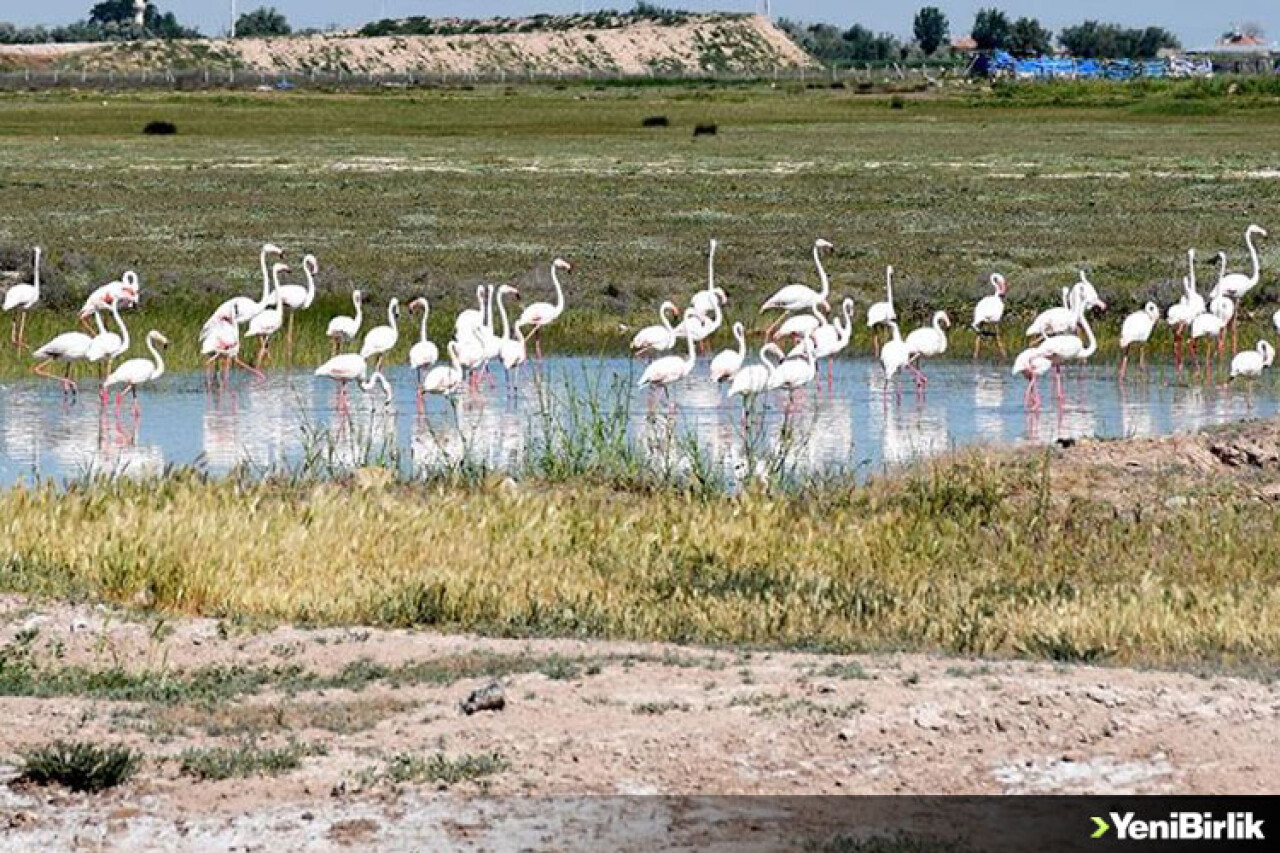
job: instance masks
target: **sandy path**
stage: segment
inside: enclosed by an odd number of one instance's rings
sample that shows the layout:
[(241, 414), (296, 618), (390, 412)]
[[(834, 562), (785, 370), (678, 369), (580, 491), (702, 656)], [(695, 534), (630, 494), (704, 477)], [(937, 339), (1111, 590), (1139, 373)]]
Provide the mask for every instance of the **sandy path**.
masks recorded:
[[(129, 743), (149, 756), (139, 776), (123, 788), (94, 797), (20, 785), (0, 784), (0, 814), (8, 815), (0, 847), (65, 846), (75, 839), (134, 849), (158, 843), (225, 846), (252, 839), (277, 849), (341, 843), (345, 833), (392, 848), (443, 830), (442, 816), (518, 838), (551, 820), (584, 821), (581, 807), (458, 800), (466, 794), (569, 796), (577, 794), (1106, 793), (1138, 792), (1265, 793), (1280, 788), (1280, 766), (1264, 758), (1280, 750), (1280, 687), (1238, 678), (1006, 661), (953, 660), (916, 655), (830, 656), (713, 651), (652, 644), (481, 639), (419, 632), (281, 628), (253, 635), (227, 634), (212, 620), (182, 620), (162, 642), (150, 626), (99, 610), (37, 605), (13, 597), (0, 601), (0, 644), (11, 645), (21, 631), (39, 630), (31, 645), (42, 665), (185, 669), (213, 665), (294, 666), (329, 674), (362, 659), (390, 666), (483, 653), (532, 656), (529, 668), (502, 678), (507, 708), (466, 717), (458, 704), (488, 678), (466, 678), (447, 684), (374, 681), (361, 689), (302, 690), (291, 696), (271, 689), (214, 706), (141, 704), (74, 697), (0, 699), (0, 780), (12, 782), (19, 751), (58, 737)], [(279, 777), (197, 782), (178, 773), (175, 757), (186, 748), (257, 741), (278, 746), (291, 736), (328, 750)], [(378, 776), (388, 757), (400, 751), (454, 756), (499, 753), (508, 767), (482, 781), (460, 782), (446, 792), (433, 783), (394, 783)], [(536, 661), (569, 659), (575, 671), (544, 674)], [(629, 814), (666, 833), (671, 813)]]

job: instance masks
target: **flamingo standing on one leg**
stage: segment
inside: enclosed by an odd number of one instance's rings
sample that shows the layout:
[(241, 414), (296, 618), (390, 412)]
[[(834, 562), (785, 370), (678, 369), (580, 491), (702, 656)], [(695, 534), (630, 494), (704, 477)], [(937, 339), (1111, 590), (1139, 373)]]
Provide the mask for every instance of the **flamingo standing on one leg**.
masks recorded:
[(37, 246), (33, 249), (34, 258), (32, 283), (19, 283), (9, 288), (4, 297), (3, 308), (4, 312), (21, 311), (20, 315), (15, 315), (11, 329), (11, 343), (17, 351), (25, 348), (25, 329), (29, 312), (40, 300), (40, 269), (42, 253), (41, 247)]
[(905, 339), (905, 345), (910, 358), (905, 366), (915, 374), (917, 388), (923, 388), (929, 381), (917, 364), (920, 359), (940, 356), (946, 352), (947, 346), (946, 330), (952, 324), (945, 311), (937, 311), (933, 316), (931, 325), (911, 331)]

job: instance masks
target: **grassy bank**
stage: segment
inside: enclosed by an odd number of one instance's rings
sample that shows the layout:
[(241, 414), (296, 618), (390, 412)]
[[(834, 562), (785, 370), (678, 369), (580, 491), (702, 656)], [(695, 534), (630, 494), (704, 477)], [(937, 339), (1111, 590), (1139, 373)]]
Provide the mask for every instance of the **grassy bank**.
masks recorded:
[(734, 497), (580, 483), (395, 484), (375, 478), (352, 483), (208, 482), (184, 473), (160, 481), (73, 488), (17, 488), (0, 495), (6, 542), (0, 589), (48, 596), (99, 599), (166, 611), (241, 619), (434, 627), (505, 635), (607, 637), (841, 650), (906, 649), (971, 654), (1012, 654), (1057, 660), (1156, 663), (1275, 661), (1280, 654), (1279, 518), (1250, 482), (1124, 476), (1119, 488), (1137, 499), (1142, 487), (1166, 496), (1123, 508), (1079, 472), (1080, 461), (1047, 463), (1042, 456), (992, 459), (972, 456), (861, 489), (828, 486), (800, 494), (749, 493)]
[[(836, 295), (852, 294), (861, 308), (880, 295), (885, 264), (898, 267), (898, 306), (908, 325), (925, 322), (934, 308), (947, 308), (962, 325), (994, 268), (1009, 275), (1011, 327), (1058, 298), (1058, 289), (1085, 267), (1115, 309), (1103, 332), (1112, 336), (1122, 314), (1148, 299), (1173, 300), (1189, 244), (1203, 252), (1202, 282), (1213, 277), (1212, 251), (1228, 248), (1234, 269), (1245, 265), (1241, 234), (1250, 220), (1266, 225), (1280, 198), (1280, 183), (1269, 177), (1280, 152), (1280, 110), (1264, 90), (1234, 96), (1206, 90), (1027, 87), (1007, 99), (995, 93), (908, 97), (903, 110), (853, 89), (676, 87), (485, 88), (389, 95), (188, 94), (28, 95), (0, 97), (0, 150), (7, 202), (0, 214), (0, 268), (26, 268), (31, 243), (47, 247), (47, 308), (64, 313), (89, 288), (132, 266), (141, 272), (147, 297), (141, 326), (163, 328), (181, 342), (214, 303), (229, 294), (259, 292), (255, 250), (265, 238), (321, 257), (321, 299), (308, 320), (316, 333), (356, 285), (370, 291), (377, 309), (392, 296), (428, 295), (439, 312), (433, 334), (442, 341), (450, 314), (470, 303), (478, 282), (513, 281), (530, 301), (551, 296), (546, 266), (556, 254), (576, 262), (567, 284), (569, 311), (548, 344), (578, 351), (619, 351), (629, 337), (617, 324), (648, 324), (663, 296), (686, 297), (704, 282), (706, 242), (720, 239), (719, 278), (731, 295), (730, 318), (754, 318), (756, 304), (784, 282), (816, 282), (808, 249), (817, 235), (836, 242), (829, 263)], [(1267, 275), (1251, 299), (1252, 329), (1262, 331), (1278, 293)], [(1165, 102), (1208, 104), (1220, 115), (1161, 114)], [(145, 137), (140, 130), (152, 118), (175, 122), (177, 137)], [(67, 313), (39, 319), (41, 335), (65, 328)], [(1280, 258), (1274, 238), (1261, 247), (1268, 269)], [(718, 124), (715, 137), (691, 137), (699, 121)], [(668, 116), (667, 128), (641, 128), (644, 117)], [(20, 370), (8, 356), (0, 356), (0, 372)], [(1115, 91), (1125, 91), (1123, 104), (1107, 106)]]

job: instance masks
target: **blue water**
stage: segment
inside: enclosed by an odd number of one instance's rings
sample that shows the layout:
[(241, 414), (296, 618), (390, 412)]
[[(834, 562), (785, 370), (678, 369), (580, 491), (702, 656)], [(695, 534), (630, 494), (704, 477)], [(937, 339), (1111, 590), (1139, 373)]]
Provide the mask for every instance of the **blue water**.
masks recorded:
[[(784, 458), (794, 471), (875, 473), (915, 459), (971, 444), (1001, 445), (1050, 442), (1060, 438), (1152, 436), (1278, 413), (1280, 396), (1273, 381), (1223, 388), (1172, 382), (1172, 375), (1134, 373), (1122, 389), (1109, 366), (1091, 366), (1068, 376), (1065, 407), (1059, 410), (1048, 382), (1040, 415), (1027, 414), (1023, 406), (1024, 382), (999, 365), (940, 362), (925, 366), (931, 382), (921, 396), (904, 380), (900, 399), (886, 392), (878, 364), (864, 358), (837, 363), (834, 385), (797, 393), (790, 415), (784, 394), (763, 401), (752, 431), (744, 430), (742, 405), (706, 380), (705, 362), (669, 396), (632, 389), (641, 366), (621, 359), (548, 358), (540, 370), (529, 364), (511, 390), (499, 367), (492, 383), (459, 397), (455, 405), (430, 397), (422, 414), (416, 410), (413, 378), (406, 367), (388, 370), (395, 397), (387, 408), (380, 392), (367, 395), (353, 387), (349, 413), (335, 411), (335, 385), (304, 372), (277, 373), (260, 382), (235, 374), (227, 391), (210, 393), (199, 374), (168, 374), (154, 387), (141, 391), (141, 414), (135, 419), (128, 401), (119, 416), (89, 389), (71, 403), (54, 384), (25, 379), (0, 387), (0, 485), (38, 478), (66, 479), (91, 474), (155, 474), (170, 465), (198, 465), (215, 474), (243, 465), (260, 470), (299, 463), (307, 453), (334, 469), (395, 457), (406, 469), (423, 470), (468, 463), (515, 471), (546, 437), (542, 412), (551, 412), (557, 430), (583, 429), (565, 398), (590, 399), (619, 418), (632, 445), (661, 465), (690, 467), (694, 441), (700, 458), (735, 478), (747, 474), (747, 460), (778, 453), (784, 416), (793, 428)], [(746, 452), (746, 435), (756, 435), (754, 455)]]

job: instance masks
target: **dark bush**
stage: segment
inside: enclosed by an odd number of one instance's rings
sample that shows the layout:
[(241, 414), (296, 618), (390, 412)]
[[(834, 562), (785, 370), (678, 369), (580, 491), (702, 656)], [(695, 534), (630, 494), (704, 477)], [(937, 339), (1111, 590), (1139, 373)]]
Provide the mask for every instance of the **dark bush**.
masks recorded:
[(20, 779), (39, 785), (60, 784), (74, 791), (85, 792), (97, 792), (123, 784), (135, 773), (142, 757), (127, 747), (120, 745), (98, 746), (85, 742), (56, 741), (26, 753)]
[(717, 125), (713, 124), (697, 124), (694, 129), (693, 133), (694, 137), (706, 135), (717, 135)]
[(647, 116), (642, 121), (642, 126), (647, 128), (654, 127), (668, 127), (670, 123), (668, 118), (665, 116)]
[(905, 100), (899, 95), (895, 95), (890, 98), (889, 105), (891, 109), (900, 110), (905, 108)]
[(175, 124), (171, 122), (158, 120), (147, 123), (143, 130), (144, 134), (149, 135), (173, 135), (177, 133), (177, 129)]

